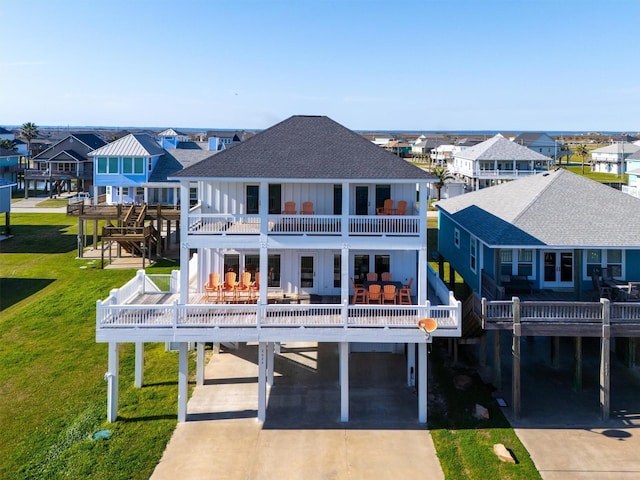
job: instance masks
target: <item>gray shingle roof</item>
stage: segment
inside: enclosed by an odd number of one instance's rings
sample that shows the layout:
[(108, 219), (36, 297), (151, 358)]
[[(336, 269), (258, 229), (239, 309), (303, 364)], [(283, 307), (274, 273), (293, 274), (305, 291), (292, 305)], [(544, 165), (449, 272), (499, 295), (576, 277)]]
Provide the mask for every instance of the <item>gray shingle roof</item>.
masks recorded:
[(293, 116), (220, 153), (209, 159), (187, 168), (174, 176), (181, 178), (284, 178), (302, 179), (306, 178), (329, 179), (404, 179), (429, 181), (434, 179), (432, 175), (375, 145), (359, 135), (325, 116)]
[(605, 154), (609, 153), (620, 154), (625, 154), (634, 153), (640, 150), (640, 146), (636, 145), (632, 143), (626, 143), (622, 142), (613, 144), (593, 150), (589, 153), (594, 154)]
[(172, 149), (164, 151), (164, 155), (160, 157), (149, 179), (149, 182), (166, 182), (168, 177), (185, 168), (195, 164), (218, 153), (212, 151), (197, 149)]
[(454, 157), (473, 161), (480, 160), (487, 160), (491, 161), (498, 160), (505, 160), (510, 161), (517, 160), (536, 161), (534, 162), (548, 161), (549, 158), (528, 148), (511, 141), (499, 135), (497, 135), (489, 139), (469, 148), (454, 153)]
[(100, 148), (89, 153), (89, 156), (141, 156), (145, 157), (164, 154), (164, 151), (152, 137), (146, 134), (130, 134), (124, 137), (107, 144)]
[(596, 248), (619, 247), (640, 247), (640, 200), (605, 185), (592, 181), (563, 169), (524, 178), (438, 202), (437, 207), (468, 231), (489, 245), (500, 246), (544, 245), (562, 247), (592, 247)]

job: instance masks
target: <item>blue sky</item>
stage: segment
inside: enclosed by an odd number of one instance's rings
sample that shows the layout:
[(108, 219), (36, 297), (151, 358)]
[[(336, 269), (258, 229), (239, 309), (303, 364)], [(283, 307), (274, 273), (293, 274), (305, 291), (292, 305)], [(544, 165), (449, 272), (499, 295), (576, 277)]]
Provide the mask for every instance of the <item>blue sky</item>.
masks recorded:
[(295, 114), (324, 114), (354, 130), (537, 130), (640, 131), (640, 0), (389, 0), (253, 0), (107, 0), (0, 0), (0, 72), (0, 125), (12, 125), (32, 121), (39, 125), (91, 125), (214, 128), (264, 128)]

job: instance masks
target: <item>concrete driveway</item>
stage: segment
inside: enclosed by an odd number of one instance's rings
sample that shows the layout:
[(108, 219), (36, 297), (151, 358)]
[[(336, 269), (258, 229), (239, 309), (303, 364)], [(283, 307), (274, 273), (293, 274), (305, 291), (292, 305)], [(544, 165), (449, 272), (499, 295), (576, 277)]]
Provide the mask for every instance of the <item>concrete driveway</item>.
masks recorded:
[(399, 373), (404, 371), (404, 355), (353, 353), (350, 359), (350, 423), (340, 423), (340, 407), (337, 345), (330, 344), (284, 344), (274, 366), (277, 374), (270, 392), (266, 422), (262, 426), (257, 420), (257, 345), (248, 345), (213, 356), (205, 371), (205, 385), (196, 387), (188, 406), (188, 421), (178, 426), (151, 478), (155, 480), (182, 478), (197, 479), (358, 479), (368, 478), (383, 479), (444, 478), (428, 430), (417, 422), (417, 396), (413, 388), (406, 387)]

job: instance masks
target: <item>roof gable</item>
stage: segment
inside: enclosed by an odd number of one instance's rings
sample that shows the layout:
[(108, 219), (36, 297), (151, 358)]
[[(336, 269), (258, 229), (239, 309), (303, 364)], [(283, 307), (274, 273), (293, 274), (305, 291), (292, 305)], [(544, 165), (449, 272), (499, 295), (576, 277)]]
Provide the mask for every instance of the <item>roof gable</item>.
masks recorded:
[(293, 116), (218, 154), (178, 173), (175, 177), (188, 178), (271, 178), (366, 179), (406, 179), (428, 181), (433, 179), (432, 175), (412, 165), (395, 155), (375, 145), (356, 133), (325, 116)]
[(93, 157), (98, 156), (137, 156), (148, 157), (158, 155), (162, 155), (164, 151), (155, 141), (152, 137), (146, 134), (131, 134), (107, 144), (100, 148), (88, 154)]
[(640, 222), (632, 221), (640, 210), (640, 200), (605, 185), (592, 181), (563, 169), (555, 171), (524, 178), (438, 202), (437, 207), (456, 222), (489, 245), (497, 246), (522, 245), (543, 245), (565, 247), (639, 247)]
[(75, 158), (81, 158), (86, 161), (88, 153), (96, 148), (106, 145), (104, 141), (94, 134), (71, 134), (50, 146), (41, 152), (32, 159), (44, 161), (53, 158), (61, 152), (66, 151), (75, 151)]

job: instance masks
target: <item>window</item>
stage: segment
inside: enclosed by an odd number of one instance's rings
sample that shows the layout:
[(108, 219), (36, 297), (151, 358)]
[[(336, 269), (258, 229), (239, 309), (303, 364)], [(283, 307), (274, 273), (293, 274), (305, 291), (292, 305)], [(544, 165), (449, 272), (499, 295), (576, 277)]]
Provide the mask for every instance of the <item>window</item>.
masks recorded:
[(225, 254), (223, 259), (224, 265), (224, 272), (234, 272), (239, 275), (239, 258), (240, 260), (239, 254)]
[(533, 249), (519, 249), (518, 252), (518, 275), (525, 275), (530, 278), (533, 274)]
[(390, 255), (375, 255), (374, 260), (375, 268), (375, 272), (378, 273), (378, 277), (380, 278), (380, 274), (384, 272), (390, 272)]
[(334, 184), (333, 189), (333, 215), (342, 215), (342, 184)]
[(151, 172), (152, 170), (152, 158), (150, 157), (148, 158), (147, 167), (147, 171)]
[(259, 214), (259, 185), (246, 185), (246, 214)]
[(122, 160), (123, 170), (123, 174), (132, 174), (133, 172), (133, 158), (131, 157), (123, 157)]
[(118, 157), (97, 157), (97, 169), (98, 169), (97, 173), (102, 174), (118, 174)]
[(251, 273), (251, 281), (255, 281), (255, 272), (259, 271), (259, 267), (260, 255), (250, 254), (249, 255), (245, 255), (244, 270)]
[(391, 198), (391, 185), (375, 185), (375, 208), (382, 208), (385, 200)]
[(470, 269), (474, 272), (476, 272), (477, 264), (477, 239), (476, 239), (472, 237), (470, 240)]
[(130, 191), (129, 187), (121, 187), (120, 190), (120, 195), (123, 197), (127, 197), (130, 195)]
[(602, 262), (602, 250), (590, 249), (586, 251), (586, 269), (587, 277), (590, 277), (594, 274), (598, 274), (601, 272)]
[(513, 251), (510, 249), (507, 250), (505, 249), (500, 251), (500, 275), (511, 275), (513, 272)]
[(334, 257), (334, 267), (333, 271), (334, 277), (333, 284), (334, 288), (340, 288), (341, 286), (341, 255), (339, 254), (335, 254)]
[(275, 255), (268, 255), (268, 287), (280, 287), (280, 268), (281, 262), (280, 255), (279, 254)]
[(354, 279), (356, 283), (362, 283), (366, 280), (366, 276), (369, 271), (369, 255), (354, 255)]
[(144, 158), (140, 157), (133, 158), (134, 162), (134, 169), (133, 173), (136, 174), (140, 174), (140, 175), (144, 174), (144, 164), (145, 166)]
[(454, 230), (454, 245), (458, 248), (460, 248), (460, 232), (456, 227)]
[(606, 250), (606, 263), (608, 271), (609, 276), (613, 278), (622, 278), (622, 250)]
[(281, 188), (281, 184), (269, 184), (269, 197), (268, 214), (281, 214), (283, 206), (282, 201)]

